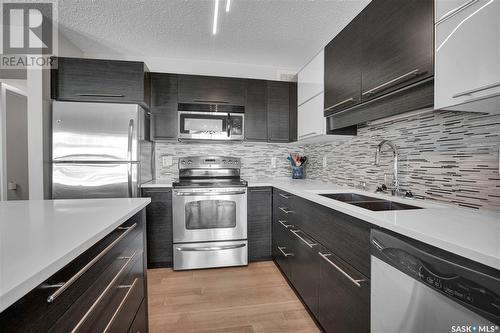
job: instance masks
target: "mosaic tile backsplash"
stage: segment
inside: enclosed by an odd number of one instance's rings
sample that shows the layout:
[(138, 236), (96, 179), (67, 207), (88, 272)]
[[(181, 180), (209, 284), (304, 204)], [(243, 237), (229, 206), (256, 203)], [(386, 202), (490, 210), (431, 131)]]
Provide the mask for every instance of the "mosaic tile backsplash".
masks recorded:
[[(243, 178), (273, 177), (291, 177), (291, 170), (289, 162), (286, 159), (289, 153), (303, 153), (303, 149), (296, 144), (246, 143), (185, 143), (165, 141), (156, 142), (156, 177), (157, 179), (178, 177), (178, 160), (180, 157), (205, 155), (230, 156), (240, 157), (242, 165), (241, 170)], [(173, 164), (167, 166), (162, 165), (162, 156), (171, 156)], [(276, 158), (276, 168), (271, 167), (272, 158)]]
[[(498, 167), (500, 140), (500, 115), (488, 115), (473, 113), (435, 111), (402, 119), (375, 124), (360, 126), (356, 137), (337, 138), (333, 141), (302, 146), (295, 144), (239, 143), (213, 144), (201, 144), (170, 142), (165, 141), (156, 143), (156, 175), (157, 179), (178, 177), (177, 163), (179, 157), (194, 155), (221, 155), (238, 156), (242, 158), (242, 176), (247, 178), (264, 177), (291, 177), (290, 165), (286, 159), (290, 152), (308, 155), (307, 178), (334, 182), (339, 184), (356, 185), (364, 181), (370, 190), (374, 190), (379, 184), (392, 182), (392, 154), (387, 147), (383, 150), (380, 166), (374, 166), (374, 158), (376, 147), (381, 140), (392, 140), (399, 148), (399, 176), (401, 187), (410, 190), (417, 196), (474, 208), (500, 211), (500, 176)], [(162, 166), (162, 156), (171, 156), (173, 164), (167, 166)], [(272, 157), (276, 158), (276, 168), (271, 167)]]
[[(380, 166), (373, 166), (376, 147), (381, 140), (390, 140), (396, 144), (399, 150), (399, 176), (401, 187), (411, 190), (415, 195), (468, 207), (500, 211), (500, 185), (499, 162), (500, 132), (500, 115), (488, 115), (473, 113), (435, 111), (404, 119), (368, 126), (358, 127), (358, 136), (337, 142), (305, 146), (305, 152), (309, 159), (308, 177), (350, 185), (358, 185), (360, 181), (365, 182), (371, 191), (385, 181), (392, 183), (392, 151), (386, 146), (383, 151)], [(326, 155), (326, 167), (323, 167), (323, 159)]]

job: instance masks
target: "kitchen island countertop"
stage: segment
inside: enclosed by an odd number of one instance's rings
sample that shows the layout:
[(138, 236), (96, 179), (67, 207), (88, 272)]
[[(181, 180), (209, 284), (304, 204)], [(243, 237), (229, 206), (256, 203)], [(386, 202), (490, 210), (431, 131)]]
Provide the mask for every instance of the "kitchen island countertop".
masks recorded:
[(123, 198), (119, 199), (36, 200), (22, 201), (8, 201), (0, 202), (0, 312), (8, 307), (92, 246), (150, 203), (150, 198)]

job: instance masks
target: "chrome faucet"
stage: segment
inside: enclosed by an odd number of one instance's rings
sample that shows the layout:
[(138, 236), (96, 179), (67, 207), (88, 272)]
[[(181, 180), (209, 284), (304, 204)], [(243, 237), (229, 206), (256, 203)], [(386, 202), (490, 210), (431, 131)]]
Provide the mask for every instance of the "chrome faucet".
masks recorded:
[(381, 150), (384, 145), (388, 145), (393, 151), (394, 166), (393, 167), (393, 183), (392, 194), (394, 195), (398, 195), (399, 191), (398, 170), (398, 150), (396, 145), (390, 141), (388, 140), (382, 140), (377, 147), (375, 157), (375, 165), (378, 166), (380, 162), (380, 156)]

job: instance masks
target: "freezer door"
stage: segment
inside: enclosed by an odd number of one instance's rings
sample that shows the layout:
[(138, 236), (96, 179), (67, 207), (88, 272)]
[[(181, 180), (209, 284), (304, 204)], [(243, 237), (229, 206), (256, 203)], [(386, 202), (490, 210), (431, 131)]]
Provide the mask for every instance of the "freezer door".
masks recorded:
[(139, 161), (140, 157), (139, 141), (150, 140), (147, 136), (145, 111), (139, 105), (132, 104), (89, 103), (73, 102), (53, 102), (53, 162), (64, 161)]
[(134, 197), (138, 197), (138, 183), (139, 163), (53, 163), (53, 199), (101, 198), (111, 198)]

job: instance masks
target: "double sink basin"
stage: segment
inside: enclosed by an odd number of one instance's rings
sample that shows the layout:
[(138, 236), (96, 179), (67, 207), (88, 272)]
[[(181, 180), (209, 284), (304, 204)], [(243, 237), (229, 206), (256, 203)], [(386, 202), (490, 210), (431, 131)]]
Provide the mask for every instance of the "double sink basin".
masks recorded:
[(401, 210), (422, 209), (422, 207), (415, 206), (403, 203), (368, 196), (355, 193), (327, 193), (318, 195), (346, 203), (373, 211), (388, 211)]

